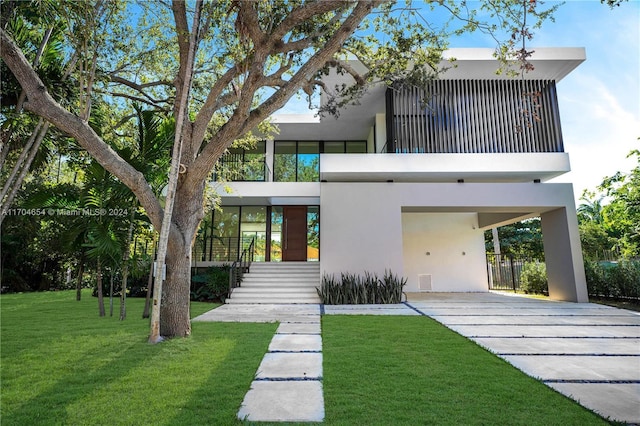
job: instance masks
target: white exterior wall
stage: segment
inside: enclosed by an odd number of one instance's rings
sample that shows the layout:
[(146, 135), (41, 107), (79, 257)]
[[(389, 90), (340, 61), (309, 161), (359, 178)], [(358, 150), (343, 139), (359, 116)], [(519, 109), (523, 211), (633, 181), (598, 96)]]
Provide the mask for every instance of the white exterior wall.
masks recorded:
[(381, 275), (389, 268), (396, 274), (403, 275), (401, 209), (393, 189), (393, 184), (349, 183), (321, 183), (320, 228), (320, 256), (322, 273), (339, 275), (342, 271), (361, 274), (366, 271)]
[(404, 258), (404, 275), (408, 281), (404, 291), (411, 292), (425, 291), (419, 287), (419, 275), (430, 275), (431, 291), (442, 292), (477, 292), (488, 291), (484, 237), (484, 232), (477, 228), (477, 213), (402, 213), (403, 250)]
[[(409, 279), (406, 291), (418, 291), (418, 274), (431, 274), (434, 291), (460, 291), (465, 292), (486, 291), (488, 287), (482, 231), (494, 225), (489, 219), (501, 220), (505, 217), (542, 217), (546, 261), (549, 272), (549, 289), (552, 299), (586, 302), (586, 287), (571, 184), (509, 183), (382, 183), (326, 182), (320, 186), (321, 200), (321, 272), (329, 275), (343, 272), (362, 273), (366, 271), (382, 275), (386, 269)], [(478, 223), (480, 214), (484, 220), (481, 228)]]

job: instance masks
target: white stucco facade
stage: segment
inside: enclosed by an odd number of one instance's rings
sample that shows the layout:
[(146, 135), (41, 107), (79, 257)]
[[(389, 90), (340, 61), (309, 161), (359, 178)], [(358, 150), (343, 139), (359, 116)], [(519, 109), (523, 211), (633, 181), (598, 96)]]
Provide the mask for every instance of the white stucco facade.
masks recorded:
[[(495, 226), (537, 216), (542, 218), (545, 254), (549, 277), (550, 296), (559, 300), (586, 301), (586, 286), (572, 188), (571, 184), (515, 183), (365, 183), (361, 182), (333, 183), (321, 183), (321, 271), (327, 274), (346, 272), (360, 273), (366, 271), (382, 274), (387, 268), (407, 278), (407, 291), (473, 292), (488, 290), (483, 231)], [(419, 287), (420, 275), (431, 275), (431, 289)]]
[[(319, 206), (319, 259), (322, 274), (358, 273), (371, 272), (380, 275), (389, 270), (407, 279), (406, 292), (488, 292), (487, 264), (484, 241), (484, 230), (533, 217), (541, 217), (550, 295), (553, 299), (583, 302), (587, 300), (587, 294), (572, 185), (544, 183), (570, 170), (569, 154), (564, 152), (484, 152), (383, 153), (388, 121), (383, 92), (375, 88), (363, 99), (361, 107), (353, 107), (342, 113), (339, 119), (284, 116), (275, 118), (281, 130), (277, 140), (292, 141), (318, 141), (355, 140), (366, 141), (367, 153), (319, 154), (318, 182), (274, 182), (273, 175), (268, 175), (263, 182), (232, 182), (230, 193), (219, 191), (223, 206), (268, 206), (268, 212), (279, 206)], [(584, 60), (584, 49), (536, 49), (534, 77), (558, 81)], [(455, 71), (444, 78), (498, 78), (486, 71), (497, 64), (486, 49), (460, 49), (449, 55), (457, 58)], [(274, 141), (269, 139), (265, 152), (266, 170), (274, 170)], [(500, 129), (487, 127), (490, 137), (499, 139)]]
[(484, 232), (477, 228), (477, 213), (432, 213), (404, 212), (402, 217), (403, 263), (404, 275), (407, 279), (406, 292), (434, 291), (463, 292), (480, 292), (487, 291), (488, 286), (486, 270)]

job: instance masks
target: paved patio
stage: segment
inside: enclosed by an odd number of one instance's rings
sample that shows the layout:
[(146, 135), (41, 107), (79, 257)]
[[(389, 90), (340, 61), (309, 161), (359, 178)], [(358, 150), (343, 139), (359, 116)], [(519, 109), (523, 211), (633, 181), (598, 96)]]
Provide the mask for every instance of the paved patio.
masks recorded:
[(326, 315), (426, 315), (479, 344), (529, 375), (538, 378), (551, 387), (606, 417), (628, 423), (640, 423), (640, 314), (601, 305), (560, 302), (492, 292), (488, 293), (429, 293), (409, 294), (407, 303), (392, 305), (225, 305), (197, 317), (193, 321), (282, 322), (239, 413), (240, 418), (288, 421), (321, 421), (324, 416), (322, 389), (322, 357), (319, 319), (322, 309)]

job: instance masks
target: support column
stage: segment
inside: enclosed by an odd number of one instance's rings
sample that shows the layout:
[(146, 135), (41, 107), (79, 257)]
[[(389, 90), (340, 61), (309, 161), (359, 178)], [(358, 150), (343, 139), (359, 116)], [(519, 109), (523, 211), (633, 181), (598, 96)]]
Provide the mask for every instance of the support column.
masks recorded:
[(588, 302), (588, 295), (576, 213), (574, 208), (568, 211), (567, 206), (541, 214), (541, 220), (550, 299), (577, 302)]

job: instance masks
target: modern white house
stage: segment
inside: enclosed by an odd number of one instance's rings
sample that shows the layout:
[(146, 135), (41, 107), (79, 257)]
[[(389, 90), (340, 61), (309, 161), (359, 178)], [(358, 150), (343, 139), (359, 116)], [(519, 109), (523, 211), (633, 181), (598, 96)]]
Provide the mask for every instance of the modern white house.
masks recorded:
[[(252, 239), (255, 258), (250, 275), (262, 276), (261, 292), (251, 290), (251, 280), (231, 294), (231, 300), (242, 301), (242, 291), (251, 293), (244, 301), (274, 301), (280, 290), (284, 296), (286, 279), (265, 280), (273, 270), (284, 271), (288, 265), (295, 281), (311, 275), (316, 286), (323, 274), (375, 272), (381, 276), (387, 269), (408, 279), (404, 292), (488, 292), (488, 279), (484, 237), (485, 230), (533, 217), (541, 217), (550, 298), (581, 303), (588, 300), (572, 184), (546, 182), (570, 170), (569, 157), (564, 150), (556, 90), (556, 84), (586, 59), (583, 48), (536, 48), (531, 61), (535, 69), (518, 79), (496, 74), (498, 63), (493, 57), (493, 49), (449, 49), (444, 58), (455, 58), (450, 69), (426, 88), (377, 86), (369, 90), (357, 106), (347, 107), (339, 116), (318, 118), (310, 114), (273, 116), (280, 130), (276, 138), (262, 141), (253, 149), (232, 149), (221, 161), (225, 168), (239, 171), (240, 181), (229, 182), (230, 193), (219, 188), (222, 208), (211, 213), (196, 245), (195, 261), (200, 265), (234, 261)], [(327, 80), (329, 87), (345, 77), (332, 74)], [(313, 292), (297, 302), (313, 301)]]

